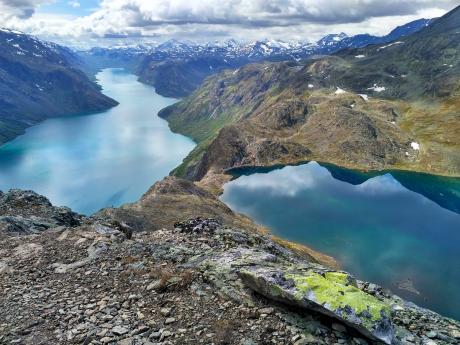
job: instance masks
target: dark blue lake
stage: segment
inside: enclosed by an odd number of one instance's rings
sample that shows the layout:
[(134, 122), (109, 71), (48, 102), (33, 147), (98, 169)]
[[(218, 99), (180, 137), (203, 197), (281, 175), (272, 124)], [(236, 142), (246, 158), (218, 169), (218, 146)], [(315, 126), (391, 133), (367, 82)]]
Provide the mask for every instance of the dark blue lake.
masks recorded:
[(117, 100), (121, 105), (107, 111), (92, 115), (54, 118), (28, 129), (25, 134), (0, 147), (0, 191), (12, 188), (31, 189), (46, 196), (55, 204), (68, 206), (81, 213), (90, 214), (104, 207), (120, 205), (124, 203), (136, 201), (152, 184), (169, 174), (194, 147), (193, 141), (181, 135), (175, 134), (169, 130), (167, 122), (157, 116), (158, 111), (177, 101), (157, 95), (153, 88), (139, 83), (137, 77), (119, 69), (107, 69), (98, 74), (97, 78), (105, 94)]
[(242, 176), (226, 184), (221, 199), (234, 210), (249, 216), (259, 223), (268, 227), (279, 237), (304, 244), (337, 258), (344, 269), (353, 273), (357, 278), (378, 283), (399, 295), (447, 316), (460, 320), (460, 179), (439, 177), (430, 175), (395, 171), (385, 174), (368, 174), (313, 162), (304, 165), (284, 167), (276, 170), (243, 169), (234, 173)]

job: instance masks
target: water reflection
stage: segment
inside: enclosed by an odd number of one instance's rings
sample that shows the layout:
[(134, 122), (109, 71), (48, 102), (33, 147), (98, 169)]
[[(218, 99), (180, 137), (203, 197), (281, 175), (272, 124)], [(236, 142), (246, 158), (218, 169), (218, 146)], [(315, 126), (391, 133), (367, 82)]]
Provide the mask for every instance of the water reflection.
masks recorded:
[[(457, 179), (446, 179), (420, 174), (403, 173), (404, 182), (410, 181), (410, 190), (391, 173), (371, 176), (328, 165), (324, 167), (315, 162), (304, 165), (273, 170), (268, 173), (258, 173), (242, 176), (226, 185), (222, 200), (236, 211), (246, 214), (262, 224), (271, 228), (275, 234), (287, 239), (306, 244), (339, 259), (345, 268), (363, 279), (375, 281), (418, 303), (460, 319), (460, 297), (457, 292), (460, 281), (460, 252), (457, 247), (460, 242), (460, 215), (413, 191), (418, 190), (446, 196), (442, 198), (444, 203), (453, 207), (458, 205), (459, 185)], [(414, 289), (410, 288), (408, 281), (413, 284)], [(421, 291), (416, 295), (415, 290)]]
[(137, 82), (136, 77), (121, 70), (111, 69), (99, 73), (97, 77), (106, 94), (119, 101), (121, 105), (105, 112), (93, 115), (51, 119), (29, 129), (26, 134), (0, 148), (0, 189), (4, 190), (12, 188), (32, 189), (47, 196), (56, 204), (69, 206), (77, 211), (88, 214), (92, 213), (103, 207), (114, 206), (137, 200), (154, 182), (161, 179), (180, 163), (185, 156), (193, 149), (194, 143), (186, 137), (172, 133), (166, 122), (155, 115), (159, 110), (176, 101), (157, 95), (152, 88)]

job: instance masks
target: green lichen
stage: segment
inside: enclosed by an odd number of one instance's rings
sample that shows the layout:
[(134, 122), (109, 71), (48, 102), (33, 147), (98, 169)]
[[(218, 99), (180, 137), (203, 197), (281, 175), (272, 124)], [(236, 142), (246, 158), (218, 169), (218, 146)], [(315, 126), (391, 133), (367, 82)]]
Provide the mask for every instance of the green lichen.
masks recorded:
[[(390, 317), (390, 306), (350, 284), (350, 279), (347, 274), (338, 272), (328, 272), (323, 275), (314, 272), (310, 272), (305, 274), (287, 274), (285, 278), (294, 280), (296, 291), (295, 298), (300, 300), (307, 297), (335, 312), (336, 311), (350, 306), (360, 318), (364, 324), (370, 326), (373, 321), (381, 320), (383, 316)], [(346, 317), (346, 315), (341, 316)]]
[(277, 285), (271, 285), (270, 288), (271, 296), (276, 296), (274, 297), (282, 296), (284, 292), (284, 290), (280, 287)]
[(324, 277), (328, 280), (332, 282), (335, 282), (339, 284), (346, 285), (352, 285), (356, 286), (354, 281), (349, 274), (341, 272), (333, 271), (329, 272), (324, 273)]

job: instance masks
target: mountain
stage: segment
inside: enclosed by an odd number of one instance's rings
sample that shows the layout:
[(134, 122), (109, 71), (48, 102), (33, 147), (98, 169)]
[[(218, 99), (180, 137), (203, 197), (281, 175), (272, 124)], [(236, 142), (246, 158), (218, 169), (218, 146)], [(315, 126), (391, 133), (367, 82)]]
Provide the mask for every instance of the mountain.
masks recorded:
[(115, 68), (124, 68), (134, 73), (136, 72), (139, 65), (145, 58), (156, 46), (156, 44), (128, 44), (126, 45), (119, 45), (105, 48), (101, 47), (94, 47), (87, 50), (77, 49), (74, 54), (78, 56), (83, 63), (81, 67), (90, 75), (94, 75), (101, 69), (110, 67)]
[(328, 55), (343, 49), (361, 47), (371, 44), (377, 44), (389, 42), (394, 39), (408, 35), (421, 29), (433, 21), (429, 19), (420, 19), (397, 28), (387, 35), (382, 37), (365, 34), (348, 37), (345, 33), (328, 35), (313, 44), (301, 42), (287, 42), (280, 40), (265, 40), (248, 43), (241, 43), (232, 39), (225, 42), (213, 42), (202, 44), (172, 40), (159, 44), (120, 46), (108, 48), (93, 48), (89, 50), (77, 52), (87, 64), (87, 70), (92, 73), (101, 68), (108, 67), (123, 67), (139, 75), (140, 81), (154, 86), (160, 95), (175, 97), (183, 97), (188, 95), (199, 87), (208, 76), (218, 73), (225, 69), (234, 69), (253, 62), (270, 61), (297, 61), (305, 60), (318, 55)]
[(0, 143), (3, 143), (22, 133), (27, 128), (47, 118), (51, 117), (100, 111), (111, 107), (117, 104), (115, 101), (103, 95), (97, 85), (89, 80), (87, 76), (76, 67), (80, 59), (69, 49), (47, 42), (41, 41), (33, 37), (18, 32), (5, 29), (0, 29)]
[(430, 25), (435, 19), (419, 19), (398, 27), (393, 30), (388, 34), (384, 36), (375, 36), (367, 34), (360, 34), (349, 37), (346, 34), (342, 33), (338, 35), (329, 35), (317, 42), (318, 48), (318, 54), (331, 54), (347, 48), (355, 48), (364, 47), (373, 44), (380, 44), (387, 43), (412, 34)]
[(160, 115), (168, 120), (173, 130), (193, 137), (199, 144), (174, 173), (219, 188), (228, 177), (222, 174), (232, 168), (244, 166), (267, 166), (279, 164), (292, 164), (312, 160), (334, 163), (341, 166), (366, 170), (401, 169), (456, 176), (460, 175), (459, 105), (460, 101), (460, 7), (415, 33), (388, 43), (341, 51), (332, 56), (308, 60), (302, 63), (292, 62), (250, 64), (234, 71), (225, 71), (206, 80), (203, 85), (188, 98), (162, 111)]
[(228, 68), (237, 68), (253, 62), (268, 61), (301, 61), (317, 55), (325, 55), (334, 53), (345, 48), (362, 47), (370, 44), (385, 43), (397, 38), (402, 37), (417, 31), (426, 26), (432, 20), (420, 19), (395, 29), (388, 35), (381, 37), (366, 35), (360, 35), (349, 37), (345, 33), (327, 35), (314, 44), (295, 42), (286, 42), (278, 40), (271, 40), (259, 41), (247, 44), (239, 44), (233, 40), (220, 44), (192, 45), (184, 43), (180, 44), (176, 41), (161, 46), (147, 55), (139, 67), (137, 72), (141, 81), (155, 86), (159, 93), (167, 96), (180, 97), (188, 95), (203, 83), (205, 78)]

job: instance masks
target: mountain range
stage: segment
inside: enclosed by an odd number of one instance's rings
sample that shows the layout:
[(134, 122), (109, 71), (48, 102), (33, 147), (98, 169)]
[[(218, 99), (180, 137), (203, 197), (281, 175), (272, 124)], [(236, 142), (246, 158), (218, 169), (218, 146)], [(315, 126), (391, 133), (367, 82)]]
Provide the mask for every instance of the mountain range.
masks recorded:
[(301, 61), (312, 57), (331, 54), (343, 49), (361, 47), (371, 44), (385, 43), (411, 34), (429, 25), (434, 19), (420, 19), (398, 27), (385, 36), (375, 36), (367, 34), (348, 36), (344, 33), (327, 35), (315, 43), (295, 42), (285, 42), (281, 40), (266, 40), (247, 43), (238, 42), (232, 39), (224, 42), (214, 42), (202, 44), (172, 40), (159, 44), (128, 45), (105, 48), (98, 47), (77, 52), (92, 69), (110, 66), (125, 67), (137, 74), (142, 82), (153, 85), (158, 93), (164, 96), (181, 97), (188, 95), (201, 85), (205, 78), (226, 69), (237, 68), (252, 62), (269, 61)]
[(81, 63), (78, 56), (69, 49), (53, 43), (46, 42), (19, 32), (0, 28), (0, 93), (0, 144), (5, 142), (22, 133), (27, 128), (47, 118), (51, 117), (100, 111), (114, 106), (118, 103), (102, 94), (98, 85), (89, 79), (87, 75), (78, 68)]

